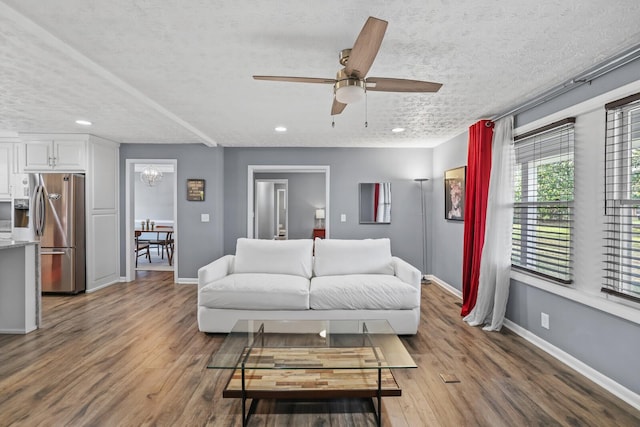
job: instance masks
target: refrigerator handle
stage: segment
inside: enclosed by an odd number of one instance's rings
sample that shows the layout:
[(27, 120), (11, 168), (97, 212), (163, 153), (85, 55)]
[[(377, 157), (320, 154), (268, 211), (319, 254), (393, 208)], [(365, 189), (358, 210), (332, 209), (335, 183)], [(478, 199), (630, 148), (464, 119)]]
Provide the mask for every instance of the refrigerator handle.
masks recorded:
[(44, 197), (43, 186), (37, 186), (35, 191), (34, 200), (34, 231), (36, 236), (41, 237), (43, 233), (44, 217), (45, 214), (44, 209), (45, 209), (43, 197)]
[(38, 221), (39, 213), (39, 185), (34, 188), (33, 196), (32, 211), (33, 211), (32, 222), (33, 226), (34, 234), (37, 238), (39, 235), (39, 225)]

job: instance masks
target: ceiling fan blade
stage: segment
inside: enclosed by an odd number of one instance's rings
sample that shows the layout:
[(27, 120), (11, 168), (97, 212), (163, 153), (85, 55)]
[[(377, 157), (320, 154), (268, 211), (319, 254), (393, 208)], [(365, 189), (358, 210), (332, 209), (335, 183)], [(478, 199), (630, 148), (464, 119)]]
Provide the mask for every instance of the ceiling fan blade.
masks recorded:
[(344, 110), (347, 105), (339, 102), (334, 98), (331, 111), (331, 115), (335, 115), (339, 114)]
[(347, 76), (354, 76), (361, 79), (365, 77), (371, 66), (377, 54), (383, 39), (388, 23), (389, 22), (373, 17), (369, 17), (364, 25), (353, 46), (346, 64), (345, 69)]
[(255, 75), (252, 77), (256, 80), (278, 81), (285, 82), (308, 83), (335, 84), (336, 80), (335, 79), (323, 78), (299, 77), (279, 76), (263, 76)]
[(388, 78), (372, 77), (366, 79), (366, 91), (399, 92), (436, 92), (441, 88), (442, 84), (438, 83), (414, 80)]

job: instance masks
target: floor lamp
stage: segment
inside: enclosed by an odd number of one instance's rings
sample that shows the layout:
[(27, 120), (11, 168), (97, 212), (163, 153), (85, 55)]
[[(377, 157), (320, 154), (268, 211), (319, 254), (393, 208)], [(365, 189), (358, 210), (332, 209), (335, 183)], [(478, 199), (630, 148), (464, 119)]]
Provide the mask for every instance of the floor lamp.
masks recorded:
[(420, 183), (421, 201), (421, 211), (422, 233), (422, 261), (423, 263), (422, 268), (421, 283), (425, 284), (427, 283), (426, 276), (426, 266), (427, 262), (426, 258), (427, 254), (426, 245), (427, 247), (426, 236), (426, 232), (425, 219), (426, 221), (425, 212), (425, 207), (424, 192), (423, 188), (424, 182), (429, 180), (426, 178), (417, 178), (413, 180)]

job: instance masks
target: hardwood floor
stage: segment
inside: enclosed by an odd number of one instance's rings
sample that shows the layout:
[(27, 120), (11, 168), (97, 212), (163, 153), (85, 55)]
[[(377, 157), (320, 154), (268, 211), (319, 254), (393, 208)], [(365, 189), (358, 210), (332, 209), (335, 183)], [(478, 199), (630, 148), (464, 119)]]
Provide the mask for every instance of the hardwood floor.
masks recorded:
[[(146, 425), (169, 426), (241, 426), (239, 400), (220, 397), (229, 372), (204, 369), (210, 354), (218, 349), (224, 335), (199, 333), (196, 323), (196, 286), (172, 284), (172, 272), (139, 272), (136, 281), (112, 286), (94, 293), (75, 296), (48, 296), (44, 298), (43, 328), (27, 335), (0, 335), (0, 426), (131, 426)], [(456, 298), (436, 285), (423, 286), (422, 315), (419, 335), (401, 338), (418, 365), (419, 369), (395, 371), (396, 378), (403, 390), (403, 396), (383, 398), (383, 426), (517, 426), (528, 425), (597, 426), (640, 426), (640, 412), (510, 332), (490, 333), (464, 325), (460, 318)], [(335, 401), (312, 403), (260, 400), (250, 426), (373, 426), (375, 421), (365, 401)], [(453, 373), (461, 382), (444, 384), (439, 373)]]

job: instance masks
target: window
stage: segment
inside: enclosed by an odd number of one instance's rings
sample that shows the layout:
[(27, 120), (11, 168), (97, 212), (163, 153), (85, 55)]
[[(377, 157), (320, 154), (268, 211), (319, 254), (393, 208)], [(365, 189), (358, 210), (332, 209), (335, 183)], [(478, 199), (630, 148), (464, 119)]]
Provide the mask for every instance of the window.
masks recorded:
[(515, 152), (516, 162), (514, 172), (514, 215), (512, 237), (512, 266), (566, 284), (572, 282), (573, 236), (572, 226), (574, 191), (574, 128), (575, 118), (569, 118), (515, 137)]
[(619, 296), (640, 301), (640, 93), (606, 105), (605, 178), (605, 236), (604, 251), (605, 255), (604, 278), (602, 291)]

